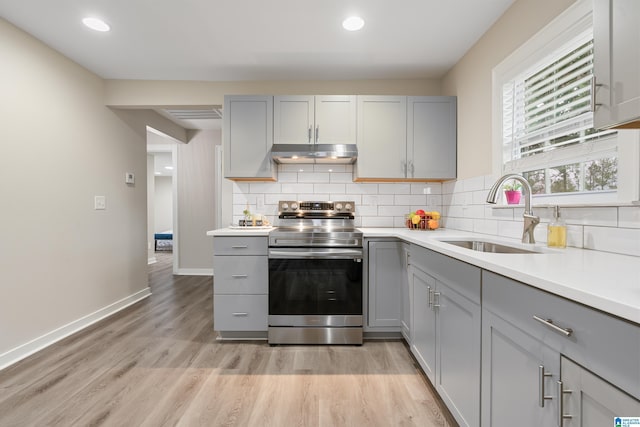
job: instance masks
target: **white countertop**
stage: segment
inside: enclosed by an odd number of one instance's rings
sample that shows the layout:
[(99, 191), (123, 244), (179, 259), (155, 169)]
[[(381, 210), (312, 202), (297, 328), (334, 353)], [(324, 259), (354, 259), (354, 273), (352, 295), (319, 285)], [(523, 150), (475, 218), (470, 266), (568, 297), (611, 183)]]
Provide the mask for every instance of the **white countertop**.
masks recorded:
[[(540, 243), (532, 246), (544, 252), (533, 254), (500, 254), (479, 252), (459, 247), (440, 241), (442, 239), (473, 238), (529, 248), (533, 245), (523, 245), (513, 240), (473, 233), (443, 229), (433, 231), (396, 228), (359, 228), (363, 233), (365, 238), (386, 237), (395, 237), (441, 253), (482, 268), (631, 321), (640, 324), (640, 257), (636, 257), (575, 248), (551, 249)], [(267, 236), (271, 229), (250, 229), (225, 228), (206, 232), (210, 236)]]

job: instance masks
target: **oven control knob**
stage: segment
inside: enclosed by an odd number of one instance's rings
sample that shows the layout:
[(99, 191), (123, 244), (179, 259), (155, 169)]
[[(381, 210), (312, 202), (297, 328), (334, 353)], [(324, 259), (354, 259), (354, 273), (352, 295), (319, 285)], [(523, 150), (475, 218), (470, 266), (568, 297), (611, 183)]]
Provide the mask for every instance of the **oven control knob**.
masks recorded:
[(287, 203), (282, 203), (281, 206), (282, 210), (284, 211), (288, 210), (289, 206)]
[(343, 209), (343, 205), (341, 203), (337, 203), (335, 206), (335, 209), (339, 211), (341, 211)]
[(345, 209), (348, 211), (351, 211), (352, 209), (352, 207), (350, 203), (348, 203), (345, 205)]
[(298, 208), (298, 204), (294, 202), (294, 203), (291, 204), (291, 209), (293, 210), (297, 210)]

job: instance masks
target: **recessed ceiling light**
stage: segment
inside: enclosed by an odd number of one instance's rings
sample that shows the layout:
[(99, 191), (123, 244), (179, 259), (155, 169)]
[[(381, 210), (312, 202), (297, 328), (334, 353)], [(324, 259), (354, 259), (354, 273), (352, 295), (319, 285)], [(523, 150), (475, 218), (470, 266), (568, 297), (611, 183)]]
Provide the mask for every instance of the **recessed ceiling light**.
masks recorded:
[(82, 20), (82, 21), (85, 26), (96, 31), (105, 32), (110, 31), (110, 27), (107, 23), (102, 20), (98, 18), (91, 17), (87, 17)]
[(356, 16), (352, 16), (344, 20), (342, 24), (343, 28), (349, 31), (357, 31), (363, 28), (364, 24), (364, 20), (360, 17)]

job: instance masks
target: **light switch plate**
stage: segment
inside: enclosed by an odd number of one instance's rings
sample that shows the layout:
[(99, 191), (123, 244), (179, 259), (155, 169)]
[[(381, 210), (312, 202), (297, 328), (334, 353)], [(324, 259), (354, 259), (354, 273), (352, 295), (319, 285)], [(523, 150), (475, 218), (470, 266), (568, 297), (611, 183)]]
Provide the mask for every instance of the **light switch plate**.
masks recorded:
[(95, 196), (94, 199), (94, 210), (105, 210), (106, 208), (106, 197), (104, 196)]
[(134, 173), (128, 172), (126, 172), (125, 175), (125, 183), (130, 184), (134, 184), (135, 182), (135, 177)]

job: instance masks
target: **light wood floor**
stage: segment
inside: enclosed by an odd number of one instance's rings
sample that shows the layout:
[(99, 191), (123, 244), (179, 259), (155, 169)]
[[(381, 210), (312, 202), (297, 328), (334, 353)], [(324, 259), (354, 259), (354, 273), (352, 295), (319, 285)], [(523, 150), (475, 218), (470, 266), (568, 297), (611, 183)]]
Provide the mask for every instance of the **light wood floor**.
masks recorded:
[(158, 253), (159, 263), (150, 266), (151, 297), (0, 372), (0, 426), (282, 426), (449, 426), (455, 424), (416, 367), (405, 345), (399, 341), (368, 341), (362, 346), (271, 346), (261, 342), (216, 342), (212, 324), (212, 278), (192, 276), (172, 276), (171, 271), (171, 254)]

